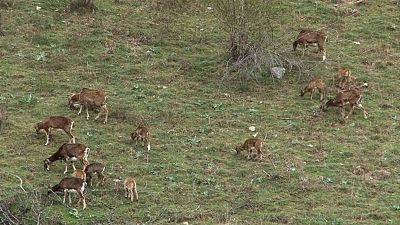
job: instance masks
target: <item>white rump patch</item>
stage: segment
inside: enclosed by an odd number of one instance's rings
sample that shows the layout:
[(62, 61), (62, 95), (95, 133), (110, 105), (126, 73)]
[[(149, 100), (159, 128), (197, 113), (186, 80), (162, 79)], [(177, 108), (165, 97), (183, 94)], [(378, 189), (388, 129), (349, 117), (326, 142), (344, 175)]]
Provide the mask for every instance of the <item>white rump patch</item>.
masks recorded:
[(72, 193), (76, 193), (78, 192), (74, 189), (67, 189), (67, 192)]

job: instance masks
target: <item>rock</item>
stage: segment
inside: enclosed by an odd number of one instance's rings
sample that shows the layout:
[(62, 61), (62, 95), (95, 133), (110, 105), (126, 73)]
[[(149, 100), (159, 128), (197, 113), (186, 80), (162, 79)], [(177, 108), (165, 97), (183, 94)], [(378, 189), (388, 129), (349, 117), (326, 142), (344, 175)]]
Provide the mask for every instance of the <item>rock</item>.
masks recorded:
[(249, 130), (253, 132), (257, 129), (253, 126), (250, 126), (249, 129)]
[(282, 79), (286, 69), (282, 67), (272, 67), (270, 70), (272, 75), (276, 78), (281, 79)]

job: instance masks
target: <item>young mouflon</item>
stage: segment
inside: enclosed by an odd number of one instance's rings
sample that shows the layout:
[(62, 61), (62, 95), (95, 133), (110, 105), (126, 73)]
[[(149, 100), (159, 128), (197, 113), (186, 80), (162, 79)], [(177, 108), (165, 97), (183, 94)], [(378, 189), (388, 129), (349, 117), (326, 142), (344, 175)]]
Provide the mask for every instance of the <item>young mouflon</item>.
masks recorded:
[(134, 178), (132, 177), (127, 177), (124, 181), (124, 185), (125, 197), (130, 198), (133, 203), (133, 200), (135, 196), (135, 200), (138, 201), (138, 196), (136, 182)]
[(131, 133), (131, 137), (135, 142), (137, 146), (138, 142), (138, 141), (142, 142), (143, 146), (147, 146), (147, 150), (150, 150), (150, 134), (148, 128), (147, 128), (143, 126), (138, 126), (136, 130), (135, 131)]
[(324, 81), (320, 79), (315, 79), (310, 81), (309, 81), (307, 85), (301, 90), (300, 95), (300, 96), (304, 96), (305, 93), (310, 92), (310, 97), (311, 101), (313, 97), (313, 94), (317, 88), (320, 94), (320, 99), (321, 101), (325, 98), (326, 94), (326, 86)]
[(236, 147), (236, 153), (238, 154), (242, 151), (247, 151), (248, 155), (247, 158), (249, 159), (254, 158), (254, 155), (259, 159), (261, 160), (263, 156), (262, 149), (263, 145), (263, 141), (261, 139), (257, 138), (248, 138), (244, 143), (237, 146)]

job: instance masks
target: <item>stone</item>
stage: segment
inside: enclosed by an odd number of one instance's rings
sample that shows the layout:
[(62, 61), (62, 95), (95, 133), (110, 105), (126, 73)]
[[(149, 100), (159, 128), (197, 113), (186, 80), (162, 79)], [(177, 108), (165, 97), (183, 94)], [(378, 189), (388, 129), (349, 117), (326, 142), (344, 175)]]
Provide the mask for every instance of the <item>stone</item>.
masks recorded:
[(276, 78), (281, 79), (282, 79), (286, 69), (282, 67), (272, 67), (270, 70), (272, 75)]

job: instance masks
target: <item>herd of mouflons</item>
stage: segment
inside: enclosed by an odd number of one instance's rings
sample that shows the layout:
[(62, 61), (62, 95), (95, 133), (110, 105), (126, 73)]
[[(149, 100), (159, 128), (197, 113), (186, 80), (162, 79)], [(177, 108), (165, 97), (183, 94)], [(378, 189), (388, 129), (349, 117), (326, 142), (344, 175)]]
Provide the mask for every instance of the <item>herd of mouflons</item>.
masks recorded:
[[(98, 179), (96, 186), (103, 185), (105, 179), (104, 172), (106, 167), (101, 163), (89, 163), (90, 148), (81, 143), (75, 143), (75, 137), (73, 133), (74, 123), (72, 119), (62, 116), (50, 116), (35, 124), (36, 133), (43, 129), (47, 137), (45, 145), (49, 145), (52, 135), (52, 129), (58, 129), (63, 130), (69, 137), (69, 143), (62, 144), (57, 151), (49, 157), (44, 160), (44, 170), (50, 170), (50, 165), (54, 162), (60, 160), (65, 162), (64, 175), (68, 170), (68, 162), (72, 162), (73, 171), (70, 177), (65, 177), (57, 184), (49, 188), (48, 194), (56, 192), (64, 192), (64, 196), (63, 203), (65, 204), (67, 194), (69, 198), (69, 204), (71, 204), (71, 198), (69, 194), (71, 192), (77, 193), (79, 197), (79, 202), (82, 202), (84, 210), (86, 207), (85, 190), (88, 185), (92, 188), (94, 176), (97, 175)], [(79, 92), (75, 93), (68, 97), (69, 106), (72, 108), (79, 107), (78, 116), (85, 107), (87, 121), (89, 118), (89, 108), (96, 108), (100, 111), (94, 120), (98, 120), (104, 114), (104, 125), (107, 121), (109, 112), (107, 106), (107, 96), (104, 91), (86, 88), (82, 88)], [(132, 139), (136, 142), (136, 146), (140, 142), (150, 150), (150, 134), (148, 129), (143, 126), (139, 126), (131, 135)], [(123, 183), (125, 191), (125, 197), (138, 200), (138, 196), (135, 178), (131, 176), (127, 176)], [(75, 161), (80, 161), (83, 167), (81, 170), (76, 168), (74, 164)]]
[[(98, 180), (96, 186), (103, 185), (105, 179), (104, 172), (106, 167), (101, 163), (89, 163), (90, 148), (83, 144), (79, 143), (75, 143), (75, 137), (72, 132), (74, 127), (74, 121), (69, 118), (62, 116), (50, 116), (35, 124), (36, 133), (43, 129), (47, 137), (45, 145), (49, 145), (52, 135), (51, 133), (53, 129), (61, 129), (67, 134), (69, 139), (68, 143), (61, 145), (57, 151), (49, 157), (44, 160), (44, 169), (49, 170), (52, 163), (58, 160), (63, 160), (65, 164), (64, 174), (67, 174), (68, 162), (72, 162), (73, 172), (71, 177), (65, 177), (57, 184), (49, 188), (48, 194), (55, 192), (64, 192), (64, 205), (67, 194), (69, 197), (69, 203), (71, 204), (70, 192), (74, 192), (78, 194), (79, 200), (83, 205), (83, 209), (87, 208), (84, 192), (87, 185), (93, 186), (93, 177), (97, 174)], [(338, 69), (337, 86), (337, 92), (335, 96), (326, 101), (327, 87), (325, 82), (321, 79), (314, 79), (308, 82), (304, 88), (299, 92), (301, 96), (309, 92), (311, 101), (315, 91), (318, 90), (321, 103), (319, 113), (326, 111), (328, 107), (340, 107), (342, 119), (348, 119), (356, 107), (360, 108), (363, 112), (366, 119), (367, 113), (361, 104), (362, 96), (362, 88), (367, 87), (367, 83), (355, 84), (349, 68), (343, 67)], [(86, 119), (89, 120), (89, 110), (94, 108), (100, 110), (94, 120), (97, 120), (104, 115), (104, 125), (108, 120), (107, 95), (101, 90), (82, 88), (80, 91), (72, 94), (68, 97), (69, 107), (75, 109), (79, 108), (78, 115), (80, 115), (85, 108), (86, 115)], [(322, 53), (322, 61), (326, 61), (326, 53), (325, 44), (327, 40), (327, 36), (324, 32), (302, 29), (293, 43), (293, 50), (295, 51), (298, 45), (303, 47), (303, 57), (308, 46), (318, 46), (319, 53)], [(245, 140), (243, 144), (236, 146), (236, 153), (246, 152), (248, 159), (263, 160), (263, 149), (264, 141), (256, 137)], [(149, 130), (146, 126), (139, 125), (130, 135), (133, 141), (137, 144), (139, 142), (150, 151), (150, 135)], [(138, 201), (138, 195), (135, 178), (130, 176), (123, 181), (125, 197)], [(82, 170), (75, 168), (74, 161), (80, 161), (82, 165)], [(344, 111), (345, 105), (350, 105), (350, 110), (346, 115)]]

